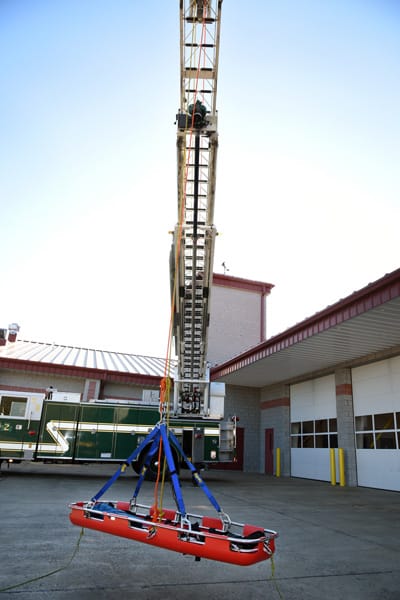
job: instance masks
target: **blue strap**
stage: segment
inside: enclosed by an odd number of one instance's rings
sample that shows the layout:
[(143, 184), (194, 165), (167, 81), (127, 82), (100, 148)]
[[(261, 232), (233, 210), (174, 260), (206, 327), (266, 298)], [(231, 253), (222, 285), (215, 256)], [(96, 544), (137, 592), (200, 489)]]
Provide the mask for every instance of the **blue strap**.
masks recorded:
[(176, 469), (175, 463), (173, 457), (169, 437), (171, 436), (171, 432), (168, 433), (167, 428), (165, 424), (160, 424), (160, 430), (164, 446), (164, 451), (166, 458), (175, 495), (175, 500), (179, 511), (182, 516), (186, 516), (186, 510), (183, 498), (181, 491), (180, 482)]
[(161, 436), (163, 442), (165, 455), (167, 462), (174, 491), (176, 505), (182, 517), (186, 515), (186, 510), (181, 490), (179, 477), (177, 473), (175, 464), (171, 448), (171, 442), (183, 459), (191, 472), (194, 479), (201, 488), (211, 503), (219, 514), (223, 511), (195, 467), (187, 457), (175, 435), (167, 427), (165, 423), (158, 423), (142, 442), (104, 485), (94, 497), (90, 500), (95, 503), (111, 486), (134, 460), (136, 459), (145, 447), (151, 444), (150, 449), (146, 456), (144, 467), (141, 472), (133, 497), (136, 498), (139, 492), (145, 476), (146, 471), (151, 459), (157, 450)]
[(157, 424), (154, 428), (143, 441), (126, 460), (112, 476), (104, 485), (95, 496), (92, 497), (91, 501), (95, 502), (104, 494), (126, 469), (139, 455), (142, 450), (151, 442), (152, 442), (155, 437), (160, 435), (159, 431), (159, 427)]
[(172, 432), (173, 431), (169, 431), (169, 436), (174, 445), (178, 451), (181, 455), (192, 474), (196, 482), (203, 490), (210, 502), (219, 513), (223, 511), (222, 510), (214, 496), (212, 494), (202, 478), (195, 467), (187, 457), (184, 452), (178, 440)]
[(148, 452), (142, 465), (138, 481), (133, 495), (131, 500), (136, 500), (147, 472), (149, 466), (152, 458), (156, 453), (158, 449), (159, 445), (160, 437), (160, 433), (158, 430), (158, 434), (153, 440), (152, 445)]

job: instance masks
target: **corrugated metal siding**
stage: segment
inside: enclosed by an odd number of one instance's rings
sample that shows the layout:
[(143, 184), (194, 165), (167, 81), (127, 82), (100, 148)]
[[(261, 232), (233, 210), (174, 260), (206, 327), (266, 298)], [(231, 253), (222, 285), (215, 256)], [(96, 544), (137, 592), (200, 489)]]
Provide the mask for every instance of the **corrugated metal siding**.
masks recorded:
[(164, 375), (166, 360), (159, 358), (91, 349), (36, 342), (18, 340), (14, 342), (9, 342), (4, 346), (0, 347), (0, 358), (5, 358), (64, 366), (95, 369), (122, 373), (146, 375), (161, 377)]

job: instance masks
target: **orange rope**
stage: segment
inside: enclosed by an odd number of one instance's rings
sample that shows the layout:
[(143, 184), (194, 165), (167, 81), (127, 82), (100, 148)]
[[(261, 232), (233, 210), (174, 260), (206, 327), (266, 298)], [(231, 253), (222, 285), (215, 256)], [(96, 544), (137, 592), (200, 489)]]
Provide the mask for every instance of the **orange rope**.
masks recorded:
[[(167, 415), (167, 423), (169, 423), (170, 389), (170, 380), (173, 327), (175, 308), (175, 301), (178, 269), (182, 243), (184, 218), (184, 214), (186, 202), (187, 184), (189, 167), (191, 156), (192, 143), (194, 128), (195, 112), (193, 109), (189, 134), (188, 155), (187, 153), (185, 171), (183, 179), (182, 194), (178, 218), (177, 240), (175, 260), (175, 269), (171, 303), (170, 317), (164, 375), (160, 384), (160, 397), (159, 408), (160, 416)], [(154, 510), (153, 521), (158, 520), (162, 514), (162, 502), (159, 508), (158, 498), (159, 496), (158, 491), (161, 478), (163, 487), (165, 479), (165, 457), (162, 461), (162, 440), (160, 436), (160, 441), (158, 451), (158, 459), (157, 475), (154, 488)], [(202, 52), (205, 64), (206, 59), (204, 43), (206, 39), (206, 20), (208, 5), (208, 0), (205, 0), (203, 7), (203, 13), (202, 28), (194, 90), (193, 103), (193, 107), (197, 101)], [(163, 461), (163, 469), (160, 468)], [(186, 154), (186, 143), (185, 145), (185, 156)], [(193, 36), (195, 31), (193, 27)]]

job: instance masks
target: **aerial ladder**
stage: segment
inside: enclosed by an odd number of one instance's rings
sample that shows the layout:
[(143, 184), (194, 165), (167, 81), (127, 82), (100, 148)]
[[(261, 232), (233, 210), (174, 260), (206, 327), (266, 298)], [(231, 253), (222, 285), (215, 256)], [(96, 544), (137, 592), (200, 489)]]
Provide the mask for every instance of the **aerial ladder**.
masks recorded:
[[(207, 335), (209, 323), (209, 307), (214, 247), (216, 232), (213, 222), (217, 141), (217, 129), (216, 98), (221, 0), (180, 0), (181, 33), (181, 106), (177, 116), (178, 184), (178, 223), (175, 228), (171, 256), (172, 303), (173, 327), (178, 357), (178, 365), (174, 380), (174, 412), (176, 416), (205, 419), (209, 418), (209, 368), (207, 362)], [(76, 502), (70, 505), (70, 519), (73, 524), (124, 537), (184, 554), (244, 566), (254, 564), (272, 557), (275, 549), (276, 532), (262, 527), (235, 522), (226, 514), (201, 477), (195, 465), (186, 455), (168, 422), (169, 408), (169, 377), (165, 377), (160, 388), (160, 421), (99, 491), (87, 502)], [(217, 517), (187, 513), (172, 448), (178, 451), (191, 471), (194, 483), (200, 487), (217, 513)], [(100, 501), (101, 497), (145, 448), (149, 448), (132, 498), (128, 501)], [(156, 456), (159, 465), (164, 462), (163, 474), (159, 471), (155, 487), (155, 503), (150, 507), (138, 503), (137, 498), (151, 459)], [(167, 465), (173, 488), (173, 495), (177, 510), (165, 509), (162, 505), (163, 492), (158, 493), (158, 484), (163, 490), (165, 465)], [(165, 454), (165, 460), (161, 462), (162, 450)]]
[(175, 415), (209, 417), (210, 413), (210, 375), (207, 360), (207, 345), (210, 317), (209, 310), (213, 271), (214, 244), (217, 233), (214, 224), (214, 201), (216, 181), (216, 165), (218, 138), (216, 105), (220, 35), (220, 20), (222, 0), (180, 0), (180, 107), (177, 118), (178, 223), (175, 228), (171, 254), (171, 279), (173, 314), (173, 328), (178, 365), (175, 373), (173, 409)]

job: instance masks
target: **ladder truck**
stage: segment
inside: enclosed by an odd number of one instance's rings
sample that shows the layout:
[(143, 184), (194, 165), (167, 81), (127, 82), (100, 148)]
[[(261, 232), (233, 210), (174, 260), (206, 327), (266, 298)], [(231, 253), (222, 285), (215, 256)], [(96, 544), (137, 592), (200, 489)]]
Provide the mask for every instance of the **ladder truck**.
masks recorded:
[[(217, 114), (216, 105), (222, 0), (180, 0), (180, 106), (176, 121), (177, 129), (178, 223), (175, 227), (170, 261), (173, 314), (173, 329), (177, 359), (177, 366), (174, 379), (173, 413), (181, 417), (199, 417), (205, 419), (222, 410), (224, 398), (224, 384), (210, 384), (210, 369), (207, 360), (207, 345), (210, 316), (209, 312), (213, 270), (214, 245), (217, 232), (213, 222), (216, 179), (216, 163), (218, 143)], [(233, 450), (234, 428), (234, 419), (220, 424), (220, 456), (225, 454), (228, 459)]]

